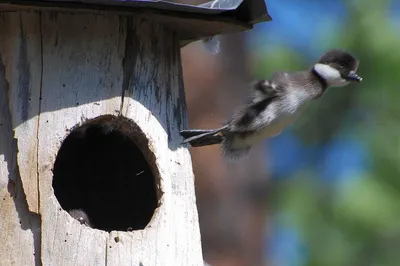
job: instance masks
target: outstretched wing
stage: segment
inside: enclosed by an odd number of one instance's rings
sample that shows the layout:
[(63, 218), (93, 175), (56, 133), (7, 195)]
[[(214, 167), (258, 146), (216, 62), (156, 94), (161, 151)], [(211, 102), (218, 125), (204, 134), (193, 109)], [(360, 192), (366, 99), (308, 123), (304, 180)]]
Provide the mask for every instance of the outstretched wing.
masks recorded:
[(260, 80), (253, 83), (252, 83), (251, 87), (250, 102), (254, 102), (253, 103), (261, 101), (266, 98), (274, 97), (275, 95), (279, 93), (278, 90), (278, 86), (274, 83), (268, 80)]
[(265, 112), (270, 104), (276, 99), (282, 96), (284, 92), (283, 86), (277, 85), (282, 83), (274, 81), (281, 79), (286, 77), (284, 72), (279, 72), (274, 74), (271, 80), (263, 80), (253, 83), (252, 88), (252, 93), (250, 101), (244, 106), (234, 113), (232, 120), (230, 122), (230, 131), (241, 132), (245, 133), (253, 131), (258, 129), (268, 123), (268, 112)]
[(286, 72), (275, 72), (269, 80), (260, 80), (253, 83), (251, 87), (252, 88), (252, 92), (251, 96), (252, 102), (258, 102), (266, 98), (282, 95), (283, 91), (284, 88), (286, 84), (290, 83), (289, 74)]

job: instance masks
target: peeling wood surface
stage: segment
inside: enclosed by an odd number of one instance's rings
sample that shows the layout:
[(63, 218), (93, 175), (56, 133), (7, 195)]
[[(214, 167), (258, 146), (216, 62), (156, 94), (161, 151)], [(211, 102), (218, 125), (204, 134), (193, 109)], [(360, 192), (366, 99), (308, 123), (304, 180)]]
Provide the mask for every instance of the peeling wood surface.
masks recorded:
[(43, 262), (47, 265), (103, 265), (106, 259), (107, 233), (97, 230), (92, 230), (72, 219), (65, 211), (61, 211), (52, 188), (52, 168), (58, 151), (63, 140), (71, 128), (83, 121), (104, 114), (116, 114), (119, 110), (121, 103), (121, 64), (122, 56), (119, 49), (119, 19), (116, 15), (111, 17), (95, 16), (83, 16), (65, 15), (45, 12), (41, 16), (41, 29), (43, 57), (43, 62), (41, 114), (39, 120), (39, 165), (40, 211), (42, 215), (42, 227), (50, 230), (42, 230), (42, 254)]
[(33, 213), (29, 212), (28, 207), (17, 168), (17, 147), (13, 135), (12, 123), (8, 99), (8, 89), (3, 62), (0, 56), (0, 218), (0, 237), (1, 241), (0, 250), (0, 265), (40, 265), (40, 220), (39, 216)]
[(39, 92), (41, 72), (40, 44), (35, 40), (40, 34), (39, 20), (37, 14), (29, 13), (21, 17), (9, 14), (0, 14), (0, 36), (8, 36), (7, 42), (0, 42), (0, 51), (4, 65), (6, 66), (6, 79), (9, 83), (10, 110), (12, 114), (11, 118), (13, 127), (15, 131), (15, 138), (20, 139), (19, 146), (18, 159), (19, 169), (23, 183), (23, 187), (26, 192), (28, 204), (30, 211), (37, 213), (39, 208), (37, 165), (37, 139), (39, 103)]
[[(202, 265), (202, 257), (191, 160), (188, 150), (180, 146), (179, 130), (187, 126), (179, 46), (176, 34), (160, 25), (139, 18), (112, 14), (107, 15), (17, 11), (0, 14), (0, 57), (5, 67), (3, 80), (7, 81), (10, 90), (8, 94), (9, 118), (8, 135), (12, 140), (12, 127), (15, 131), (16, 147), (6, 152), (17, 157), (28, 209), (41, 215), (40, 248), (40, 258), (43, 265), (141, 265), (145, 266), (160, 265)], [(149, 225), (143, 230), (131, 232), (106, 232), (86, 227), (70, 217), (59, 205), (52, 188), (52, 168), (59, 148), (71, 128), (89, 119), (103, 114), (121, 114), (134, 120), (148, 136), (151, 148), (155, 153), (162, 193), (161, 204)], [(2, 153), (0, 149), (0, 173), (9, 171), (8, 163), (1, 160)], [(31, 233), (23, 245), (29, 245), (31, 253), (34, 238)], [(0, 176), (0, 187), (3, 194), (6, 180)], [(10, 233), (12, 246), (21, 241)], [(20, 231), (20, 226), (11, 218), (8, 222)], [(2, 141), (3, 146), (9, 149), (11, 141)], [(2, 252), (10, 252), (10, 247), (1, 247)], [(5, 105), (0, 97), (0, 110)], [(116, 235), (121, 241), (114, 242)], [(33, 265), (31, 262), (18, 265)], [(24, 215), (35, 215), (26, 211)]]
[[(140, 50), (133, 53), (127, 53), (127, 61), (135, 62), (132, 71), (125, 71), (131, 74), (126, 88), (122, 114), (133, 119), (143, 130), (150, 140), (150, 144), (158, 160), (156, 161), (161, 177), (163, 195), (161, 204), (163, 208), (158, 209), (158, 219), (153, 219), (151, 227), (142, 232), (132, 232), (133, 237), (139, 239), (146, 239), (154, 251), (159, 250), (166, 250), (148, 260), (141, 261), (133, 256), (119, 256), (120, 253), (134, 253), (134, 247), (111, 243), (111, 247), (118, 252), (108, 252), (108, 260), (111, 265), (139, 265), (139, 261), (146, 265), (202, 265), (202, 258), (198, 225), (198, 218), (195, 200), (194, 182), (190, 156), (187, 149), (180, 146), (181, 138), (178, 133), (180, 129), (187, 127), (185, 109), (186, 111), (180, 56), (179, 45), (175, 38), (171, 38), (171, 33), (160, 27), (142, 23), (139, 28), (139, 32), (127, 35), (126, 50), (132, 52), (139, 42), (143, 42)], [(146, 36), (145, 32), (152, 32), (152, 38), (148, 34), (145, 40), (139, 37)], [(157, 62), (157, 67), (148, 68), (153, 62)]]

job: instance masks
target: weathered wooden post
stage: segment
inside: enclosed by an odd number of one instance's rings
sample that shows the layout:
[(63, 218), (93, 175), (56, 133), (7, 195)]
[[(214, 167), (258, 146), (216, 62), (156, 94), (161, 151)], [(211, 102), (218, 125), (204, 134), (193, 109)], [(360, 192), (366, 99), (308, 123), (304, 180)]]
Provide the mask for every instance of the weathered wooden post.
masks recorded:
[[(0, 239), (0, 265), (168, 265), (203, 265), (191, 162), (188, 150), (180, 145), (179, 130), (186, 127), (185, 101), (180, 58), (180, 48), (183, 43), (220, 33), (245, 30), (258, 21), (269, 19), (263, 1), (251, 1), (224, 13), (214, 9), (192, 7), (163, 2), (125, 1), (77, 1), (81, 4), (55, 1), (1, 1), (0, 6)], [(79, 223), (68, 212), (75, 209), (83, 210), (89, 216), (91, 227)], [(258, 14), (253, 13), (255, 2), (261, 7), (256, 8)]]

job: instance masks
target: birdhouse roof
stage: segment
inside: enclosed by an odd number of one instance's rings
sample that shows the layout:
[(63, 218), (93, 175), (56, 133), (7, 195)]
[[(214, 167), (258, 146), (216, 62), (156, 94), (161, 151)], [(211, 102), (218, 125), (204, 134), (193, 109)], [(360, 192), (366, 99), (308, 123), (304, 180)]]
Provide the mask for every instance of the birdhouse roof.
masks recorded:
[(181, 40), (192, 41), (202, 38), (224, 33), (245, 31), (252, 28), (257, 23), (271, 20), (264, 0), (216, 0), (198, 4), (192, 4), (196, 1), (190, 0), (181, 0), (177, 2), (157, 0), (41, 0), (37, 1), (27, 0), (13, 0), (6, 1), (0, 0), (0, 10), (16, 8), (44, 8), (48, 9), (57, 8), (70, 8), (82, 10), (115, 11), (145, 13), (152, 13), (153, 18), (157, 19), (175, 29), (179, 34)]

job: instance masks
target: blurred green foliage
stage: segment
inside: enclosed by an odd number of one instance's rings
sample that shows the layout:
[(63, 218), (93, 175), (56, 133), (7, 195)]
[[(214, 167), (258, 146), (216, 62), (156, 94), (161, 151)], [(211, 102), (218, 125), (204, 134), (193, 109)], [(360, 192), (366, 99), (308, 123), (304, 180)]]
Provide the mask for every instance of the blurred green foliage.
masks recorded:
[[(359, 74), (364, 78), (362, 83), (351, 87), (331, 89), (321, 101), (312, 105), (294, 127), (295, 132), (309, 145), (323, 145), (339, 132), (349, 132), (365, 144), (372, 160), (371, 168), (366, 173), (353, 173), (363, 178), (353, 178), (340, 187), (332, 186), (318, 178), (313, 170), (295, 173), (295, 177), (275, 184), (270, 200), (274, 209), (283, 210), (290, 215), (283, 222), (299, 228), (309, 249), (309, 260), (307, 264), (311, 266), (375, 265), (395, 266), (400, 265), (400, 104), (400, 30), (388, 19), (391, 1), (379, 0), (345, 1), (349, 14), (340, 31), (334, 33), (326, 32), (318, 38), (326, 46), (343, 48), (355, 53), (360, 60)], [(300, 53), (284, 47), (279, 47), (255, 60), (254, 67), (255, 76), (266, 76), (278, 69), (293, 70), (300, 69), (311, 63)], [(354, 116), (349, 115), (352, 110), (358, 110)]]

